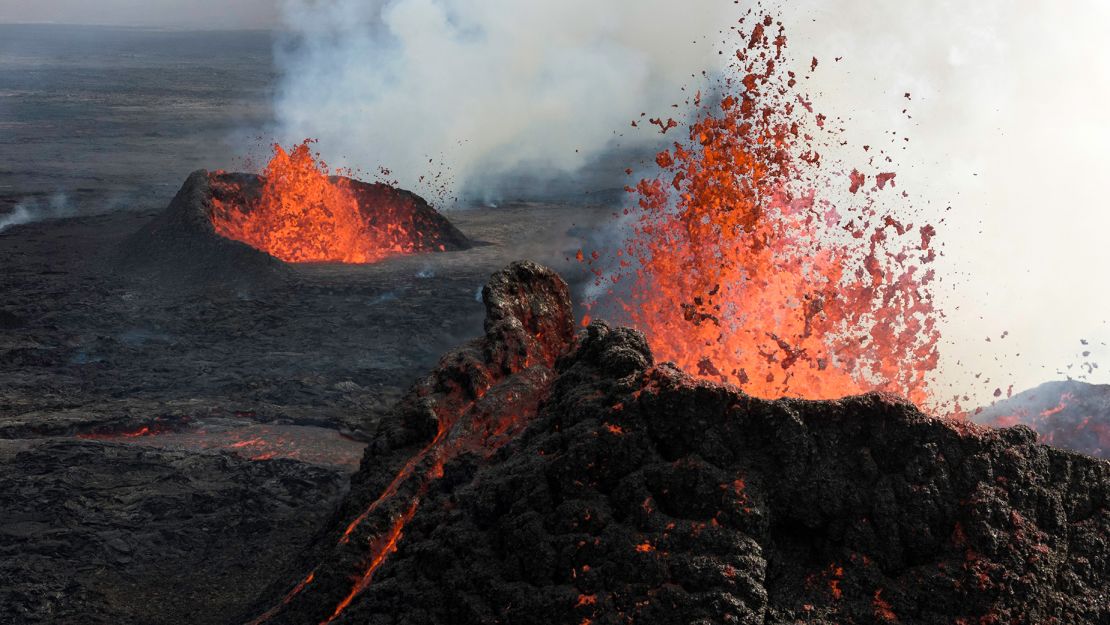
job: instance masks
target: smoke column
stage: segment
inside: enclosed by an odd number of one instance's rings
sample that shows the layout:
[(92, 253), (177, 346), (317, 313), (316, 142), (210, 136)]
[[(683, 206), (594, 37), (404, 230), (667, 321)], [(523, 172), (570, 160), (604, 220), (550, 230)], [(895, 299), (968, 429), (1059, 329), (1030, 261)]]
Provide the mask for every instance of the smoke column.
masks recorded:
[[(912, 0), (894, 3), (863, 3), (852, 0), (781, 0), (763, 4), (780, 9), (795, 56), (818, 57), (821, 66), (807, 85), (816, 107), (845, 128), (842, 162), (867, 162), (864, 144), (892, 153), (899, 189), (913, 194), (919, 223), (935, 223), (944, 254), (934, 266), (943, 275), (936, 296), (945, 313), (939, 387), (972, 397), (965, 405), (992, 401), (994, 389), (1019, 391), (1050, 379), (1087, 374), (1092, 382), (1110, 382), (1102, 370), (1081, 367), (1106, 355), (1110, 299), (1100, 279), (1110, 261), (1103, 169), (1110, 160), (1110, 119), (1103, 110), (1110, 92), (1110, 47), (1102, 31), (1110, 19), (1110, 4), (1097, 0), (1052, 3), (1027, 0)], [(333, 164), (364, 168), (390, 167), (400, 183), (420, 190), (419, 178), (445, 163), (461, 190), (482, 191), (523, 170), (541, 176), (576, 171), (615, 145), (647, 145), (661, 138), (656, 129), (631, 130), (628, 123), (642, 113), (679, 117), (673, 107), (703, 82), (692, 75), (719, 67), (717, 44), (745, 4), (722, 0), (576, 0), (521, 2), (517, 0), (379, 0), (375, 2), (286, 0), (282, 11), (289, 37), (279, 51), (278, 138), (287, 143), (314, 136)]]
[(15, 205), (10, 213), (0, 216), (0, 233), (12, 227), (44, 220), (73, 216), (76, 212), (69, 202), (67, 197), (61, 193), (56, 193), (47, 200), (26, 200)]
[[(280, 139), (290, 142), (313, 136), (334, 164), (372, 170), (385, 165), (402, 185), (420, 189), (419, 178), (445, 165), (461, 191), (479, 192), (499, 178), (520, 171), (553, 175), (578, 169), (609, 147), (641, 112), (678, 114), (670, 105), (683, 101), (682, 87), (719, 61), (715, 46), (737, 13), (735, 4), (718, 0), (569, 0), (533, 2), (514, 0), (338, 0), (327, 3), (287, 0), (282, 11), (290, 34), (276, 57), (282, 76), (276, 107)], [(627, 141), (657, 140), (659, 134), (641, 133)]]

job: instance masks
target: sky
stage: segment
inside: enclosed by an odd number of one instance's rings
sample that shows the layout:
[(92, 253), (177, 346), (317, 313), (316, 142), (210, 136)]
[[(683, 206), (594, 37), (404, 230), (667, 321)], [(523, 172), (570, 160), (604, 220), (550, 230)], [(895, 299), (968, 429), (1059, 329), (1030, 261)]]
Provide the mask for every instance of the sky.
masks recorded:
[(218, 29), (271, 28), (279, 22), (277, 0), (0, 0), (0, 23), (44, 22), (51, 23), (156, 27), (191, 29)]

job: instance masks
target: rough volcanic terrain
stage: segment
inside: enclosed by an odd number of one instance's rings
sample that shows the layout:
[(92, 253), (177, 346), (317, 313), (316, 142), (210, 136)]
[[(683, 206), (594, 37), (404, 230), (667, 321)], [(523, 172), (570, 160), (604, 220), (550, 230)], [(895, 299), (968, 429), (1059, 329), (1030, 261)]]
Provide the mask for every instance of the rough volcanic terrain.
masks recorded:
[(395, 258), (365, 266), (320, 264), (289, 266), (283, 280), (234, 288), (214, 282), (211, 288), (174, 289), (118, 269), (119, 250), (126, 239), (166, 212), (164, 200), (151, 199), (149, 209), (37, 222), (5, 229), (0, 240), (0, 482), (3, 486), (0, 525), (0, 623), (110, 623), (114, 625), (188, 622), (216, 625), (239, 624), (268, 583), (279, 585), (302, 570), (302, 552), (316, 533), (329, 528), (368, 435), (385, 412), (448, 348), (482, 331), (480, 290), (492, 273), (514, 259), (547, 251), (546, 261), (559, 264), (583, 244), (578, 233), (609, 215), (595, 207), (521, 203), (456, 212), (451, 219), (483, 245), (466, 250)]
[(1067, 381), (1046, 383), (985, 408), (972, 417), (976, 423), (998, 427), (1027, 426), (1035, 431), (1043, 443), (1110, 460), (1110, 385), (1098, 385), (1072, 380)]
[(237, 610), (272, 581), (292, 574), (291, 564), (331, 515), (347, 484), (343, 473), (290, 460), (255, 462), (226, 455), (169, 451), (105, 441), (45, 440), (0, 441), (0, 623), (15, 625), (46, 624), (157, 624), (200, 623), (225, 623), (227, 610)]
[[(565, 623), (569, 624), (670, 623), (1017, 623), (1102, 624), (1110, 620), (1110, 463), (1038, 444), (1035, 433), (1023, 426), (999, 431), (930, 417), (895, 397), (873, 394), (836, 401), (758, 400), (732, 388), (698, 381), (667, 364), (657, 365), (641, 334), (595, 321), (570, 346), (561, 330), (570, 311), (561, 279), (526, 263), (496, 275), (485, 293), (488, 314), (485, 337), (445, 356), (437, 369), (381, 421), (338, 522), (317, 548), (306, 553), (303, 574), (259, 602), (259, 623)], [(570, 347), (553, 362), (553, 348)]]

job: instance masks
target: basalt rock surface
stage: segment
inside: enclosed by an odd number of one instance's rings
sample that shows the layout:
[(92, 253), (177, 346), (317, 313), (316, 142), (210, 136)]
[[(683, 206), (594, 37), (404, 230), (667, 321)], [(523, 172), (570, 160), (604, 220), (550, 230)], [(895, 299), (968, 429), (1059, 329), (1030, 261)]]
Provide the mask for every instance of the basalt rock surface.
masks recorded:
[(696, 380), (667, 364), (656, 364), (642, 334), (596, 321), (571, 341), (569, 305), (559, 278), (532, 264), (518, 264), (496, 276), (486, 290), (487, 336), (452, 353), (383, 420), (332, 533), (305, 557), (305, 575), (260, 600), (257, 622), (407, 624), (784, 624), (912, 623), (980, 625), (990, 623), (1092, 625), (1110, 622), (1110, 463), (1036, 444), (1036, 435), (1024, 426), (999, 431), (930, 417), (895, 397), (873, 394), (836, 401), (759, 400), (728, 387)]
[(105, 442), (67, 439), (0, 440), (0, 625), (177, 625), (183, 623), (221, 624), (242, 610), (270, 583), (294, 574), (299, 555), (327, 522), (346, 490), (344, 474), (290, 460), (250, 461), (224, 453), (192, 453)]

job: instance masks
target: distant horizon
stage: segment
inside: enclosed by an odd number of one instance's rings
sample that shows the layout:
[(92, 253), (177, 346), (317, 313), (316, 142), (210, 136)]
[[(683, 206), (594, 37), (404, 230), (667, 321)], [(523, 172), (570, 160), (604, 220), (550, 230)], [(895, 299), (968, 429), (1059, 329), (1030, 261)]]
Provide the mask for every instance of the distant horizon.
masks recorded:
[(203, 27), (196, 25), (154, 25), (111, 23), (89, 23), (54, 21), (9, 21), (0, 19), (0, 26), (51, 26), (146, 31), (201, 32), (233, 32), (242, 31), (265, 32), (276, 32), (282, 30), (276, 24), (272, 26), (245, 26)]
[(92, 5), (84, 0), (41, 0), (36, 3), (13, 6), (9, 3), (0, 3), (0, 24), (23, 25), (49, 24), (54, 25), (186, 30), (271, 30), (280, 25), (280, 13), (277, 0), (242, 0), (229, 4), (216, 0), (196, 0), (186, 3), (176, 0), (100, 0)]

